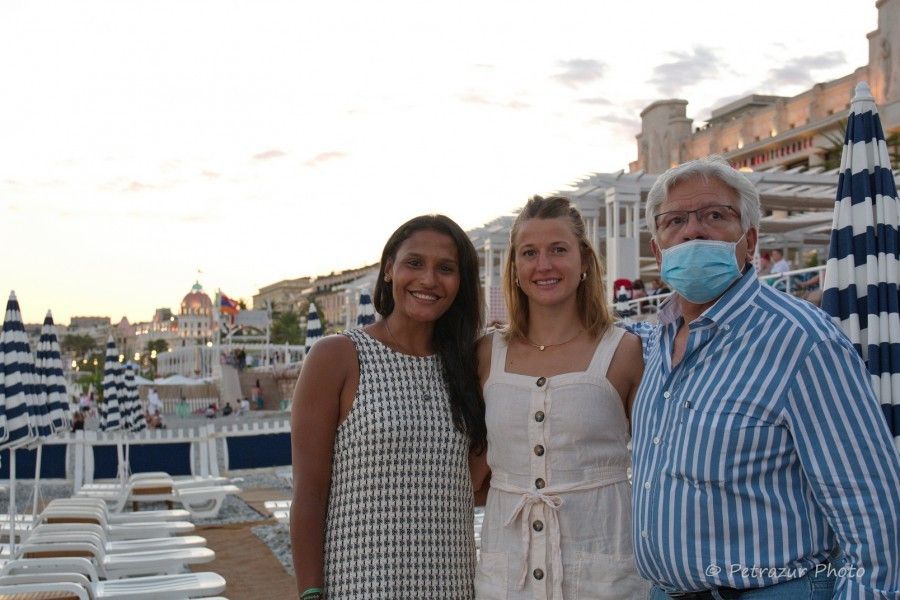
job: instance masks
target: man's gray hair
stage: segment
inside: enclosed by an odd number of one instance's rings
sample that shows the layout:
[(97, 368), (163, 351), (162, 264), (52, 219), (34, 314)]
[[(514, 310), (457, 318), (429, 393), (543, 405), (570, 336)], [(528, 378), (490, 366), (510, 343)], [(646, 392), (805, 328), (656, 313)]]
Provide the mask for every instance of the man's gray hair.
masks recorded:
[(760, 199), (757, 189), (749, 179), (730, 165), (724, 158), (718, 155), (711, 156), (690, 161), (670, 169), (658, 177), (648, 194), (645, 210), (646, 224), (652, 236), (656, 234), (655, 218), (669, 191), (676, 183), (699, 177), (705, 181), (712, 177), (716, 178), (736, 192), (739, 201), (742, 231), (746, 231), (752, 227), (758, 230), (761, 217)]

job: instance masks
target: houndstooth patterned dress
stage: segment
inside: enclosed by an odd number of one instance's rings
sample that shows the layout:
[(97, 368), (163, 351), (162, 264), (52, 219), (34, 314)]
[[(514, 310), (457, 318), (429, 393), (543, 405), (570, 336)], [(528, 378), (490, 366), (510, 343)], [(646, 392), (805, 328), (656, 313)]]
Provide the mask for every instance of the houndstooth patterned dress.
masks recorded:
[(350, 414), (338, 428), (335, 442), (325, 544), (325, 588), (328, 600), (413, 599), (442, 599), (465, 600), (473, 598), (474, 559), (473, 500), (468, 460), (468, 437), (453, 427), (448, 393), (442, 377), (439, 357), (415, 357), (395, 352), (358, 328), (344, 333), (356, 344), (360, 371), (359, 387)]

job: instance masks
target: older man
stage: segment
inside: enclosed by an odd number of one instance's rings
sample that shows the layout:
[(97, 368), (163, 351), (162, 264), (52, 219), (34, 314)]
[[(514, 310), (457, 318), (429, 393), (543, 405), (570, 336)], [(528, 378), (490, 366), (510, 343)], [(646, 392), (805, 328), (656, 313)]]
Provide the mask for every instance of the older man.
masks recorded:
[(758, 193), (749, 181), (720, 158), (712, 157), (684, 164), (661, 175), (649, 194), (646, 212), (652, 247), (665, 282), (676, 292), (661, 306), (658, 325), (644, 328), (645, 375), (634, 406), (634, 544), (638, 571), (655, 584), (651, 598), (745, 599), (900, 598), (900, 463), (862, 361), (840, 330), (816, 307), (759, 283), (750, 263), (757, 243), (760, 210)]

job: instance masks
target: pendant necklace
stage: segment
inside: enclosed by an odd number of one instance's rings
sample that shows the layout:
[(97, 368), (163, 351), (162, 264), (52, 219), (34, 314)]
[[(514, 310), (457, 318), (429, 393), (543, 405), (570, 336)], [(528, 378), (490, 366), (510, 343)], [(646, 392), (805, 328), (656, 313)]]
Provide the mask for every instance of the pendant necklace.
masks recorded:
[(535, 348), (540, 351), (543, 351), (547, 348), (565, 345), (566, 344), (576, 339), (585, 330), (581, 329), (572, 337), (562, 342), (551, 344), (538, 344), (531, 341), (528, 337), (524, 336), (523, 337), (527, 343)]

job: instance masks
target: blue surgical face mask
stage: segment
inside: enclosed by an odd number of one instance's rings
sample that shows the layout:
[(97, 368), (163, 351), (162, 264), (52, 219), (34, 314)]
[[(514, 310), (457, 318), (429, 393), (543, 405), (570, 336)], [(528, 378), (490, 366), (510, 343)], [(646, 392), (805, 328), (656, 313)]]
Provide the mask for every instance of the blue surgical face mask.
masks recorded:
[(697, 239), (682, 243), (662, 251), (661, 278), (679, 294), (690, 302), (697, 304), (709, 302), (717, 298), (736, 280), (742, 275), (736, 257), (736, 247), (744, 235), (736, 242)]

